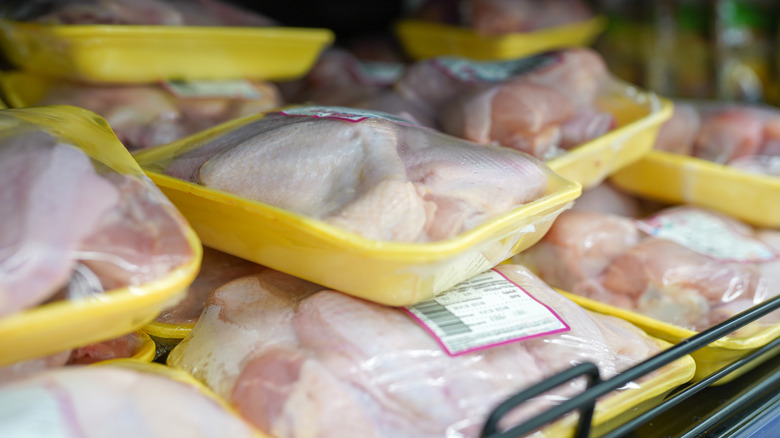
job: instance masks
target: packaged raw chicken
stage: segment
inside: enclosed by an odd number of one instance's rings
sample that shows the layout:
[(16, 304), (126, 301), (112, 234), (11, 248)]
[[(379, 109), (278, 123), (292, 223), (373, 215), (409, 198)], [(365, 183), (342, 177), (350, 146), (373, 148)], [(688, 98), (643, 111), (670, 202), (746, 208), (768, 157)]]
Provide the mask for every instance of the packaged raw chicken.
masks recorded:
[(82, 365), (117, 359), (132, 359), (144, 362), (151, 362), (155, 356), (155, 343), (145, 332), (137, 331), (117, 338), (108, 340), (39, 358), (25, 360), (8, 365), (0, 367), (0, 384), (20, 379), (40, 373), (44, 371), (69, 365)]
[[(259, 429), (277, 438), (300, 436), (337, 437), (476, 437), (490, 408), (511, 394), (575, 364), (587, 361), (596, 363), (605, 379), (660, 351), (660, 345), (629, 324), (612, 317), (590, 314), (552, 290), (522, 266), (502, 265), (465, 284), (466, 290), (480, 282), (486, 288), (510, 288), (526, 309), (534, 305), (553, 315), (552, 322), (560, 324), (552, 333), (531, 335), (515, 342), (494, 340), (495, 346), (449, 355), (429, 331), (413, 319), (412, 312), (420, 311), (434, 318), (437, 312), (431, 307), (446, 303), (449, 291), (435, 300), (406, 310), (386, 307), (339, 293), (272, 270), (236, 280), (215, 291), (193, 332), (169, 356), (168, 365), (188, 371), (234, 405), (241, 414)], [(512, 417), (518, 421), (573, 395), (585, 385), (579, 380), (541, 397)], [(691, 376), (691, 367), (671, 375), (667, 367), (650, 377), (661, 393)], [(636, 382), (620, 392), (642, 391), (647, 382)], [(453, 315), (449, 324), (441, 323), (455, 331), (460, 319)], [(599, 404), (597, 418), (607, 406)], [(524, 321), (515, 316), (517, 326)]]
[(0, 386), (0, 433), (5, 438), (40, 437), (94, 438), (101, 437), (134, 438), (141, 437), (167, 438), (181, 436), (197, 438), (220, 437), (260, 437), (259, 433), (236, 415), (231, 409), (195, 381), (160, 365), (129, 363), (119, 361), (109, 365), (69, 367), (45, 372)]
[[(646, 219), (639, 220), (591, 211), (572, 211), (562, 214), (544, 238), (536, 245), (518, 257), (552, 286), (686, 329), (701, 331), (777, 295), (780, 290), (780, 248), (776, 231), (756, 230), (730, 217), (697, 207), (684, 206), (666, 209)], [(745, 336), (777, 323), (779, 315), (773, 314), (740, 330), (734, 335)]]
[(382, 241), (425, 242), (448, 239), (542, 197), (548, 188), (548, 175), (543, 164), (527, 155), (502, 148), (482, 146), (456, 139), (384, 114), (339, 107), (298, 107), (270, 114), (201, 141), (181, 144), (168, 160), (157, 163), (168, 175), (314, 218), (370, 239)]
[(265, 267), (249, 261), (204, 246), (203, 251), (203, 257), (199, 273), (193, 282), (187, 289), (187, 296), (175, 306), (162, 310), (154, 322), (144, 328), (146, 332), (156, 337), (169, 338), (183, 338), (197, 321), (211, 292), (221, 286), (237, 278), (263, 271)]
[(278, 90), (270, 82), (242, 80), (216, 81), (167, 81), (160, 84), (134, 85), (92, 85), (51, 79), (27, 73), (16, 72), (4, 74), (0, 81), (4, 94), (14, 107), (25, 107), (39, 105), (73, 105), (93, 111), (107, 120), (122, 143), (131, 151), (168, 143), (178, 139), (204, 130), (229, 120), (269, 110), (282, 104)]
[(126, 25), (200, 26), (271, 26), (276, 24), (273, 20), (256, 13), (241, 9), (219, 0), (69, 0), (63, 1), (43, 0), (25, 1), (26, 2), (12, 1), (3, 8), (4, 15), (9, 18), (21, 21), (32, 21), (49, 24), (71, 24)]
[[(192, 280), (199, 264), (201, 251), (197, 238), (178, 212), (136, 165), (102, 120), (93, 113), (71, 107), (43, 107), (23, 110), (3, 110), (0, 115), (0, 176), (8, 188), (0, 196), (3, 221), (0, 227), (0, 244), (4, 249), (0, 262), (0, 346), (10, 348), (0, 362), (8, 363), (112, 338), (136, 329), (160, 310), (159, 305), (177, 298), (178, 291)], [(106, 330), (93, 330), (104, 317), (114, 323)], [(115, 314), (121, 307), (125, 315), (120, 317)], [(21, 349), (9, 347), (21, 342)]]
[[(454, 57), (438, 57), (419, 62), (409, 67), (392, 90), (351, 105), (391, 113), (399, 117), (478, 143), (504, 146), (526, 152), (546, 161), (562, 156), (574, 148), (603, 137), (617, 128), (627, 128), (631, 125), (646, 125), (650, 118), (661, 113), (663, 105), (658, 99), (611, 78), (600, 55), (586, 47), (552, 52), (506, 61), (480, 62)], [(616, 152), (609, 156), (583, 157), (592, 173), (609, 171), (610, 164), (601, 161), (612, 161), (619, 151), (627, 148), (623, 136), (635, 135), (661, 123), (659, 119), (641, 128), (634, 126), (630, 132), (612, 136), (618, 141), (608, 147)], [(640, 149), (644, 141), (632, 141), (632, 148)]]
[(363, 61), (344, 49), (331, 49), (324, 52), (305, 77), (296, 81), (280, 84), (280, 88), (285, 96), (286, 100), (291, 103), (313, 103), (322, 105), (353, 106), (354, 103), (369, 99), (390, 88), (403, 73), (405, 66), (400, 62), (378, 61)]
[(672, 118), (663, 125), (654, 149), (676, 153), (690, 155), (720, 164), (724, 164), (747, 172), (780, 177), (780, 112), (775, 108), (754, 105), (713, 103), (695, 103), (677, 102)]

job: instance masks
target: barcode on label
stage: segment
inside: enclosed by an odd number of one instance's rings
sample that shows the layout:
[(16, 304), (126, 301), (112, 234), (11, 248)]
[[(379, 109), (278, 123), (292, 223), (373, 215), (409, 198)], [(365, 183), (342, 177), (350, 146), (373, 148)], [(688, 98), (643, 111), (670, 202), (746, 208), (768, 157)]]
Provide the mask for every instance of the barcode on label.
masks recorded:
[(429, 319), (431, 323), (435, 324), (445, 335), (450, 336), (471, 332), (472, 330), (458, 317), (446, 308), (434, 300), (418, 304), (415, 308)]

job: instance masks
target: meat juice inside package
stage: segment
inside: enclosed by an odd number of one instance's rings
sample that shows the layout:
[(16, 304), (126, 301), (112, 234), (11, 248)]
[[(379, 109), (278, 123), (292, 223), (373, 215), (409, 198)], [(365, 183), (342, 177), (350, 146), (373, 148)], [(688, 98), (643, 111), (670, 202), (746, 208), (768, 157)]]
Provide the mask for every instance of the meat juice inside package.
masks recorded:
[[(666, 209), (646, 219), (640, 220), (592, 211), (574, 210), (563, 213), (540, 242), (516, 258), (530, 267), (552, 286), (685, 328), (700, 331), (720, 322), (778, 294), (780, 282), (780, 232), (768, 229), (755, 229), (727, 216), (696, 207), (683, 206)], [(780, 315), (774, 313), (738, 331), (736, 335), (748, 335), (763, 327), (777, 322)]]
[(140, 286), (160, 278), (178, 267), (191, 262), (194, 254), (185, 234), (185, 221), (145, 175), (120, 173), (43, 129), (14, 119), (9, 110), (0, 120), (15, 126), (0, 133), (0, 178), (8, 189), (0, 193), (0, 207), (3, 218), (0, 229), (0, 316), (6, 316), (52, 301), (63, 299), (76, 300), (118, 288)]
[[(168, 365), (190, 372), (233, 405), (250, 422), (273, 437), (313, 436), (324, 437), (476, 437), (489, 410), (509, 395), (573, 365), (586, 361), (595, 363), (605, 379), (658, 352), (662, 347), (635, 327), (617, 318), (589, 313), (545, 285), (527, 269), (518, 265), (502, 265), (484, 274), (496, 277), (487, 281), (491, 289), (514, 288), (509, 298), (526, 297), (552, 314), (548, 328), (515, 342), (492, 341), (493, 346), (448, 353), (430, 332), (435, 324), (423, 328), (411, 315), (426, 314), (437, 320), (436, 312), (425, 308), (438, 300), (404, 309), (388, 307), (345, 295), (271, 269), (233, 281), (213, 292), (194, 330), (169, 356)], [(575, 381), (549, 394), (543, 395), (510, 416), (520, 422), (584, 388), (584, 381)], [(520, 321), (523, 307), (504, 323)], [(438, 328), (454, 326), (440, 321)], [(642, 381), (629, 386), (640, 388)]]
[(672, 118), (663, 125), (654, 147), (658, 150), (692, 156), (725, 165), (751, 173), (774, 176), (780, 176), (780, 112), (776, 108), (755, 105), (693, 102), (676, 102)]
[(544, 164), (525, 154), (504, 148), (474, 144), (418, 126), (388, 114), (337, 107), (300, 107), (269, 114), (215, 135), (191, 142), (179, 143), (169, 159), (159, 161), (149, 168), (160, 168), (168, 175), (264, 203), (313, 218), (373, 240), (408, 242), (426, 242), (448, 239), (543, 196), (548, 186), (549, 171)]

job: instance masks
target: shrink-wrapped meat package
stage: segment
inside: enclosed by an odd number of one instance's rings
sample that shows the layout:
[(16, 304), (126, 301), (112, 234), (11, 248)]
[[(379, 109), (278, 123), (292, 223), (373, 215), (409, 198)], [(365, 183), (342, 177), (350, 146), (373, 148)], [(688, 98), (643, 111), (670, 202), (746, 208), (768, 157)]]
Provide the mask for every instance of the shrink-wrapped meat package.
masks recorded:
[[(518, 257), (552, 286), (684, 328), (699, 331), (707, 328), (777, 295), (780, 280), (780, 234), (775, 230), (755, 229), (730, 217), (697, 207), (683, 206), (664, 210), (644, 220), (640, 220), (592, 211), (572, 211), (562, 214), (544, 238), (536, 245)], [(744, 335), (776, 323), (778, 315), (773, 314), (739, 331)]]
[[(554, 312), (568, 330), (454, 355), (447, 353), (430, 334), (402, 309), (386, 307), (356, 298), (271, 270), (236, 280), (214, 291), (195, 329), (169, 356), (168, 365), (188, 371), (231, 402), (244, 417), (263, 431), (277, 438), (299, 436), (338, 437), (455, 437), (476, 436), (488, 410), (509, 395), (569, 366), (586, 361), (596, 363), (605, 379), (658, 352), (662, 346), (631, 325), (613, 317), (591, 314), (552, 290), (521, 265), (501, 265), (493, 272), (499, 284), (510, 284)], [(512, 416), (519, 421), (583, 389), (584, 382), (576, 381), (542, 397)], [(642, 388), (642, 382), (634, 382), (632, 389)], [(679, 378), (665, 375), (671, 383)]]

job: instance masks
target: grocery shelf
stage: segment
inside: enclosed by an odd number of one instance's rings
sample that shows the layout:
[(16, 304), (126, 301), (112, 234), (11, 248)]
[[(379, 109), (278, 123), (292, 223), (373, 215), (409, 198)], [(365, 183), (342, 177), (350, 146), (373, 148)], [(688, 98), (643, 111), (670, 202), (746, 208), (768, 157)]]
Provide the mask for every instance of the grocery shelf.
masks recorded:
[[(635, 418), (615, 427), (601, 436), (612, 438), (631, 436), (639, 437), (674, 436), (688, 438), (704, 436), (723, 436), (727, 433), (745, 433), (745, 428), (775, 422), (780, 401), (780, 366), (775, 357), (733, 381), (721, 386), (711, 386), (716, 382), (733, 371), (749, 365), (760, 357), (780, 347), (780, 337), (696, 383), (685, 385), (669, 396), (660, 404)], [(780, 308), (780, 297), (774, 297), (682, 342), (607, 380), (602, 381), (592, 374), (593, 363), (581, 364), (564, 371), (511, 397), (494, 409), (486, 422), (481, 437), (506, 438), (523, 436), (578, 409), (582, 414), (574, 437), (589, 437), (593, 410), (596, 399), (646, 375), (679, 358), (691, 353)], [(520, 424), (503, 431), (496, 429), (500, 419), (511, 410), (535, 396), (583, 375), (589, 375), (588, 388), (580, 394)], [(754, 421), (760, 417), (764, 419), (764, 423)]]

